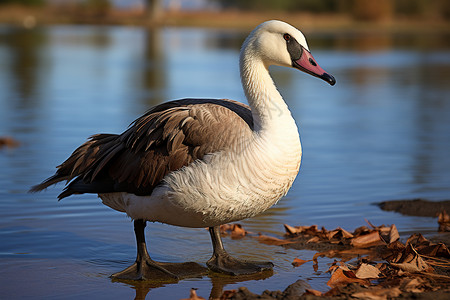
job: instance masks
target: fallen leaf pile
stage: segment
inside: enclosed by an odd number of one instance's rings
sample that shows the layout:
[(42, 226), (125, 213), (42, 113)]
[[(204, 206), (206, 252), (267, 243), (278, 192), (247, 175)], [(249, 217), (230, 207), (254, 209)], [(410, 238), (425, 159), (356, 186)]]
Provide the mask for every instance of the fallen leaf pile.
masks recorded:
[[(224, 232), (231, 235), (255, 237), (259, 242), (289, 248), (318, 250), (310, 260), (294, 258), (291, 264), (295, 267), (300, 267), (306, 263), (312, 261), (314, 270), (318, 271), (319, 257), (337, 258), (328, 270), (330, 277), (327, 284), (331, 289), (325, 293), (307, 288), (303, 295), (325, 296), (330, 297), (345, 294), (357, 299), (385, 299), (397, 297), (401, 294), (431, 292), (443, 289), (450, 293), (450, 252), (446, 244), (440, 243), (433, 243), (420, 234), (412, 234), (405, 243), (401, 243), (399, 234), (395, 225), (385, 226), (375, 226), (367, 221), (369, 226), (362, 226), (351, 232), (339, 227), (333, 230), (319, 229), (316, 225), (310, 226), (296, 226), (284, 225), (286, 233), (283, 239), (264, 235), (253, 235), (245, 231), (240, 225), (234, 224), (224, 228)], [(449, 227), (450, 219), (448, 214), (441, 217), (445, 226)], [(233, 292), (227, 291), (226, 299), (241, 299), (233, 296)]]
[(286, 237), (290, 238), (289, 242), (292, 242), (292, 238), (298, 237), (303, 239), (307, 238), (306, 243), (319, 243), (321, 242), (344, 245), (349, 245), (358, 248), (368, 248), (376, 246), (385, 245), (397, 241), (400, 237), (395, 225), (387, 226), (375, 226), (368, 222), (370, 228), (363, 226), (358, 228), (352, 233), (349, 232), (339, 227), (333, 230), (327, 230), (323, 227), (319, 231), (316, 225), (310, 226), (301, 226), (293, 227), (286, 224), (284, 225), (286, 232)]

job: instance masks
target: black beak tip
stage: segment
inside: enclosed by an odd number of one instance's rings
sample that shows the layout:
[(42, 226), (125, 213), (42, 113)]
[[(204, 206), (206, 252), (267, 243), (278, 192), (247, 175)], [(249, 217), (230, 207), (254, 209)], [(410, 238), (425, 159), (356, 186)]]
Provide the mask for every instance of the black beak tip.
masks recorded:
[(323, 73), (320, 77), (322, 79), (327, 82), (332, 86), (333, 86), (337, 83), (336, 82), (335, 78), (331, 75), (327, 73)]

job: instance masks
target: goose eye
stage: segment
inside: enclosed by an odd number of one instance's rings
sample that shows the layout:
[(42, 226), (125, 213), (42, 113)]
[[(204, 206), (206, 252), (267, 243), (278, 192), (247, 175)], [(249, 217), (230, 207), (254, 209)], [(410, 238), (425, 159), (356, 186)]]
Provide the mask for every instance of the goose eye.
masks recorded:
[(287, 41), (288, 41), (292, 38), (291, 37), (290, 35), (286, 33), (286, 34), (283, 35), (283, 38)]

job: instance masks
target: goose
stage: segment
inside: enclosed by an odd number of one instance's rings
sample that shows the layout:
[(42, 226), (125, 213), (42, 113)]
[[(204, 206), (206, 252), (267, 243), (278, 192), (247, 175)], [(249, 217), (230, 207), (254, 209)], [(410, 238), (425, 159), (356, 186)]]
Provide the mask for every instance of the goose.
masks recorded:
[(110, 276), (117, 279), (144, 280), (150, 278), (156, 273), (167, 275), (172, 278), (180, 278), (172, 264), (153, 261), (148, 254), (144, 232), (147, 222), (159, 222), (182, 227), (208, 228), (213, 246), (213, 254), (206, 264), (211, 271), (233, 275), (250, 274), (273, 269), (272, 262), (255, 262), (233, 258), (223, 247), (219, 225), (259, 215), (272, 206), (287, 193), (299, 171), (302, 153), (298, 129), (287, 105), (278, 91), (269, 73), (269, 66), (274, 65), (294, 68), (319, 78), (334, 86), (335, 78), (323, 70), (310, 53), (305, 37), (298, 29), (282, 21), (272, 20), (258, 25), (245, 40), (241, 49), (239, 60), (241, 82), (249, 105), (226, 99), (182, 99), (159, 104), (134, 121), (122, 134), (97, 134), (92, 136), (72, 153), (70, 157), (57, 167), (56, 173), (39, 184), (32, 187), (30, 192), (37, 192), (61, 181), (66, 181), (66, 186), (58, 197), (60, 200), (71, 195), (87, 193), (97, 194), (104, 204), (118, 211), (126, 213), (133, 221), (137, 247), (136, 262), (126, 269)]

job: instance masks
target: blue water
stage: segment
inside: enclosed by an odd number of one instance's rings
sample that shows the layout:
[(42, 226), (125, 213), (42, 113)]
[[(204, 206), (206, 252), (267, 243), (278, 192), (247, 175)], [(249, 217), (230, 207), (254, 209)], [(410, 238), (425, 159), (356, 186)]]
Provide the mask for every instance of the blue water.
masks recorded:
[[(96, 195), (82, 195), (56, 202), (62, 185), (49, 188), (45, 193), (27, 194), (28, 188), (53, 174), (56, 166), (91, 134), (103, 132), (119, 133), (148, 108), (166, 100), (188, 97), (229, 98), (245, 102), (239, 79), (237, 59), (240, 45), (248, 32), (212, 29), (164, 28), (149, 31), (139, 28), (75, 26), (53, 26), (28, 30), (2, 26), (0, 30), (0, 136), (12, 136), (21, 143), (20, 147), (0, 149), (0, 298), (95, 299), (128, 298), (180, 299), (188, 297), (190, 288), (197, 288), (200, 296), (207, 298), (212, 290), (233, 289), (243, 285), (258, 293), (266, 289), (283, 289), (298, 279), (307, 280), (315, 289), (327, 290), (326, 260), (315, 273), (308, 264), (294, 270), (290, 263), (295, 257), (310, 259), (314, 253), (261, 244), (251, 237), (238, 240), (224, 238), (225, 247), (237, 257), (275, 262), (274, 275), (265, 279), (236, 282), (214, 278), (191, 279), (160, 287), (112, 282), (108, 276), (132, 263), (135, 258), (135, 245), (131, 219), (102, 205)], [(258, 217), (240, 222), (251, 232), (279, 236), (283, 234), (283, 224), (324, 226), (329, 229), (340, 226), (350, 231), (365, 224), (365, 218), (378, 225), (395, 223), (402, 236), (418, 231), (432, 235), (437, 229), (437, 218), (410, 217), (380, 210), (371, 203), (387, 200), (422, 198), (441, 200), (450, 198), (450, 36), (445, 34), (323, 34), (309, 33), (307, 37), (312, 53), (320, 65), (338, 79), (334, 88), (317, 79), (292, 69), (271, 68), (273, 77), (290, 108), (299, 127), (303, 148), (303, 159), (300, 173), (288, 195), (269, 211)], [(187, 261), (206, 262), (212, 252), (207, 230), (178, 228), (160, 224), (151, 224), (147, 228), (148, 249), (155, 260), (180, 262)]]

